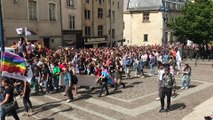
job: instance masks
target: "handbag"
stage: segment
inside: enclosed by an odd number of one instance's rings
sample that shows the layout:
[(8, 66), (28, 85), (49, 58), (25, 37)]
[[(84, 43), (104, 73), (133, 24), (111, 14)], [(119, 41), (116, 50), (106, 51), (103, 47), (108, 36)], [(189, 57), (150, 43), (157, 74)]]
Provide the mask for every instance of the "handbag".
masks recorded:
[(16, 100), (12, 101), (12, 102), (5, 104), (4, 110), (5, 108), (5, 113), (10, 113), (8, 112), (14, 111), (18, 109), (19, 109), (19, 108), (18, 104)]

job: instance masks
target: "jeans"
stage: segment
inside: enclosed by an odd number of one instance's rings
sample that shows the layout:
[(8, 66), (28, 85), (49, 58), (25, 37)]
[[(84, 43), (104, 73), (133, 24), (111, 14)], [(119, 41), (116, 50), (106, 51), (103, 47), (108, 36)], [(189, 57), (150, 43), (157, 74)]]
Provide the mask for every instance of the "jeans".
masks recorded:
[(189, 75), (183, 75), (182, 80), (182, 87), (184, 87), (188, 88), (189, 84)]
[[(4, 97), (1, 93), (0, 95), (0, 101), (1, 103), (4, 99)], [(0, 115), (1, 117), (2, 113), (1, 110), (2, 112), (2, 107), (0, 107)]]
[(38, 79), (34, 79), (34, 81), (32, 81), (32, 84), (35, 92), (37, 93), (39, 90), (39, 88)]
[(68, 99), (73, 100), (73, 99), (72, 86), (68, 86), (67, 84), (65, 91), (68, 98)]
[(52, 87), (53, 89), (52, 84), (52, 80), (50, 79), (46, 80), (44, 80), (45, 82), (44, 81), (46, 92), (48, 92), (52, 91)]
[(130, 79), (130, 67), (128, 66), (126, 66), (125, 69), (126, 78)]
[(57, 92), (58, 90), (59, 92), (59, 78), (54, 78), (54, 86)]
[(150, 64), (150, 73), (151, 75), (155, 75), (154, 66), (154, 64)]
[(30, 107), (31, 110), (32, 108), (32, 104), (29, 98), (30, 96), (30, 88), (28, 88), (27, 87), (26, 92), (23, 98), (23, 102), (25, 111), (28, 112)]
[(105, 82), (104, 80), (101, 86), (101, 91), (99, 95), (100, 96), (101, 96), (104, 90), (105, 87), (107, 93), (105, 94), (109, 94), (108, 88), (107, 84), (108, 86), (108, 83), (106, 79)]
[(166, 94), (167, 97), (167, 109), (170, 109), (171, 100), (172, 88), (167, 88), (163, 87), (161, 91), (161, 95), (160, 99), (161, 103), (161, 109), (164, 109), (164, 100)]
[[(5, 120), (5, 118), (7, 114), (8, 113), (6, 113), (4, 108), (2, 108), (1, 111), (1, 120)], [(11, 114), (15, 120), (19, 120), (19, 118), (16, 111), (14, 110), (10, 112), (12, 113)]]

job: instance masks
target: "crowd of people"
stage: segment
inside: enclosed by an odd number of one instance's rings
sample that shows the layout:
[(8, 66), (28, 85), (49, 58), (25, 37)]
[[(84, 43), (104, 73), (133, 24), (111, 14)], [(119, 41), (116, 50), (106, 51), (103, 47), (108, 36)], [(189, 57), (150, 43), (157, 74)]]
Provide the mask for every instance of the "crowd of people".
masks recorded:
[[(125, 89), (125, 85), (122, 81), (123, 78), (128, 80), (134, 77), (145, 77), (145, 69), (149, 68), (148, 76), (156, 76), (158, 73), (159, 97), (161, 104), (161, 108), (160, 112), (169, 111), (171, 94), (174, 89), (175, 83), (174, 75), (179, 73), (181, 70), (181, 63), (182, 61), (180, 49), (183, 45), (179, 44), (172, 46), (167, 46), (166, 50), (161, 46), (124, 46), (108, 48), (109, 47), (95, 48), (87, 48), (77, 49), (61, 47), (54, 51), (46, 48), (39, 42), (33, 42), (35, 43), (26, 42), (23, 38), (17, 43), (15, 43), (11, 46), (17, 49), (17, 54), (25, 58), (32, 69), (33, 75), (31, 83), (24, 81), (12, 80), (8, 78), (2, 78), (2, 85), (4, 89), (3, 95), (0, 106), (13, 101), (13, 88), (16, 94), (22, 95), (25, 111), (29, 116), (29, 111), (32, 111), (32, 104), (30, 100), (31, 86), (33, 87), (34, 94), (44, 93), (49, 94), (60, 92), (64, 92), (64, 96), (68, 96), (67, 102), (70, 102), (74, 100), (74, 96), (77, 95), (77, 87), (78, 79), (77, 75), (92, 75), (97, 76), (96, 82), (101, 88), (99, 95), (100, 98), (104, 91), (106, 91), (105, 95), (109, 95), (108, 84), (116, 90), (121, 86)], [(183, 70), (182, 89), (188, 89), (191, 72), (190, 66), (187, 63)], [(4, 120), (7, 113), (2, 106), (1, 115), (1, 119)], [(165, 94), (167, 97), (167, 109), (164, 111), (164, 102)], [(15, 110), (12, 110), (12, 114), (16, 120), (19, 119)], [(155, 68), (158, 68), (158, 72), (155, 72)]]

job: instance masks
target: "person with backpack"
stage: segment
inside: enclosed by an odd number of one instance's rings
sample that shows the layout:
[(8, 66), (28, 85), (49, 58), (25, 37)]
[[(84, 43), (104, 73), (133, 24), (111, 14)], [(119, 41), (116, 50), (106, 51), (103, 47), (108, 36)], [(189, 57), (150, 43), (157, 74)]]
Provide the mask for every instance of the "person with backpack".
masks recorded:
[(71, 86), (72, 90), (74, 87), (74, 95), (77, 95), (77, 89), (78, 79), (76, 75), (74, 74), (72, 73), (74, 72), (70, 72), (71, 76), (71, 84), (72, 82)]
[[(170, 107), (171, 101), (172, 90), (175, 85), (175, 80), (171, 73), (170, 73), (168, 68), (165, 68), (164, 73), (162, 77), (162, 81), (160, 81), (160, 93), (161, 91), (160, 98), (161, 108), (159, 112), (161, 113), (164, 112), (168, 112), (170, 111)], [(164, 109), (164, 100), (166, 95), (167, 97), (167, 107), (168, 108)]]
[(117, 90), (120, 85), (124, 86), (122, 87), (125, 88), (125, 84), (121, 81), (122, 79), (122, 74), (123, 70), (121, 65), (120, 64), (118, 60), (115, 64), (115, 90)]
[(105, 95), (109, 95), (108, 87), (108, 83), (109, 75), (107, 71), (105, 66), (102, 66), (102, 72), (100, 77), (102, 82), (101, 86), (101, 90), (100, 93), (98, 97), (102, 97), (101, 96), (103, 92), (105, 87), (106, 93)]
[(71, 78), (72, 80), (70, 72), (68, 71), (66, 67), (65, 66), (62, 70), (62, 72), (65, 88), (65, 92), (67, 97), (68, 97), (67, 101), (68, 103), (72, 101), (73, 101), (72, 87), (72, 83)]
[(188, 89), (189, 85), (190, 78), (191, 74), (191, 67), (187, 64), (185, 64), (185, 68), (183, 70), (182, 85), (182, 88), (180, 89)]

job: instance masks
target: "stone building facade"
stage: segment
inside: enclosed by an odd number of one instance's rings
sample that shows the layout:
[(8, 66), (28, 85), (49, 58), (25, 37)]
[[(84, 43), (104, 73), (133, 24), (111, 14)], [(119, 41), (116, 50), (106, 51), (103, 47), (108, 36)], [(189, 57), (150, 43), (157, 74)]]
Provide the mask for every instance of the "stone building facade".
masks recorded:
[(2, 0), (3, 23), (4, 29), (4, 34), (6, 46), (10, 46), (12, 42), (17, 41), (18, 41), (20, 36), (16, 33), (16, 28), (25, 28), (26, 26), (27, 30), (31, 33), (31, 35), (27, 37), (29, 42), (30, 41), (39, 41), (43, 42), (46, 47), (52, 48), (56, 48), (60, 45), (62, 44), (61, 37), (61, 28), (60, 9), (60, 0)]
[(164, 22), (163, 18), (166, 18), (166, 23), (171, 22), (178, 16), (181, 14), (180, 11), (181, 7), (185, 4), (185, 0), (148, 0), (150, 1), (144, 0), (126, 0), (125, 3), (127, 3), (123, 6), (126, 6), (124, 13), (124, 39), (126, 39), (125, 45), (162, 45), (163, 43), (163, 34), (165, 30), (165, 35), (166, 43), (168, 44), (172, 44), (176, 39), (174, 35), (173, 36), (173, 31), (166, 26), (164, 28)]

